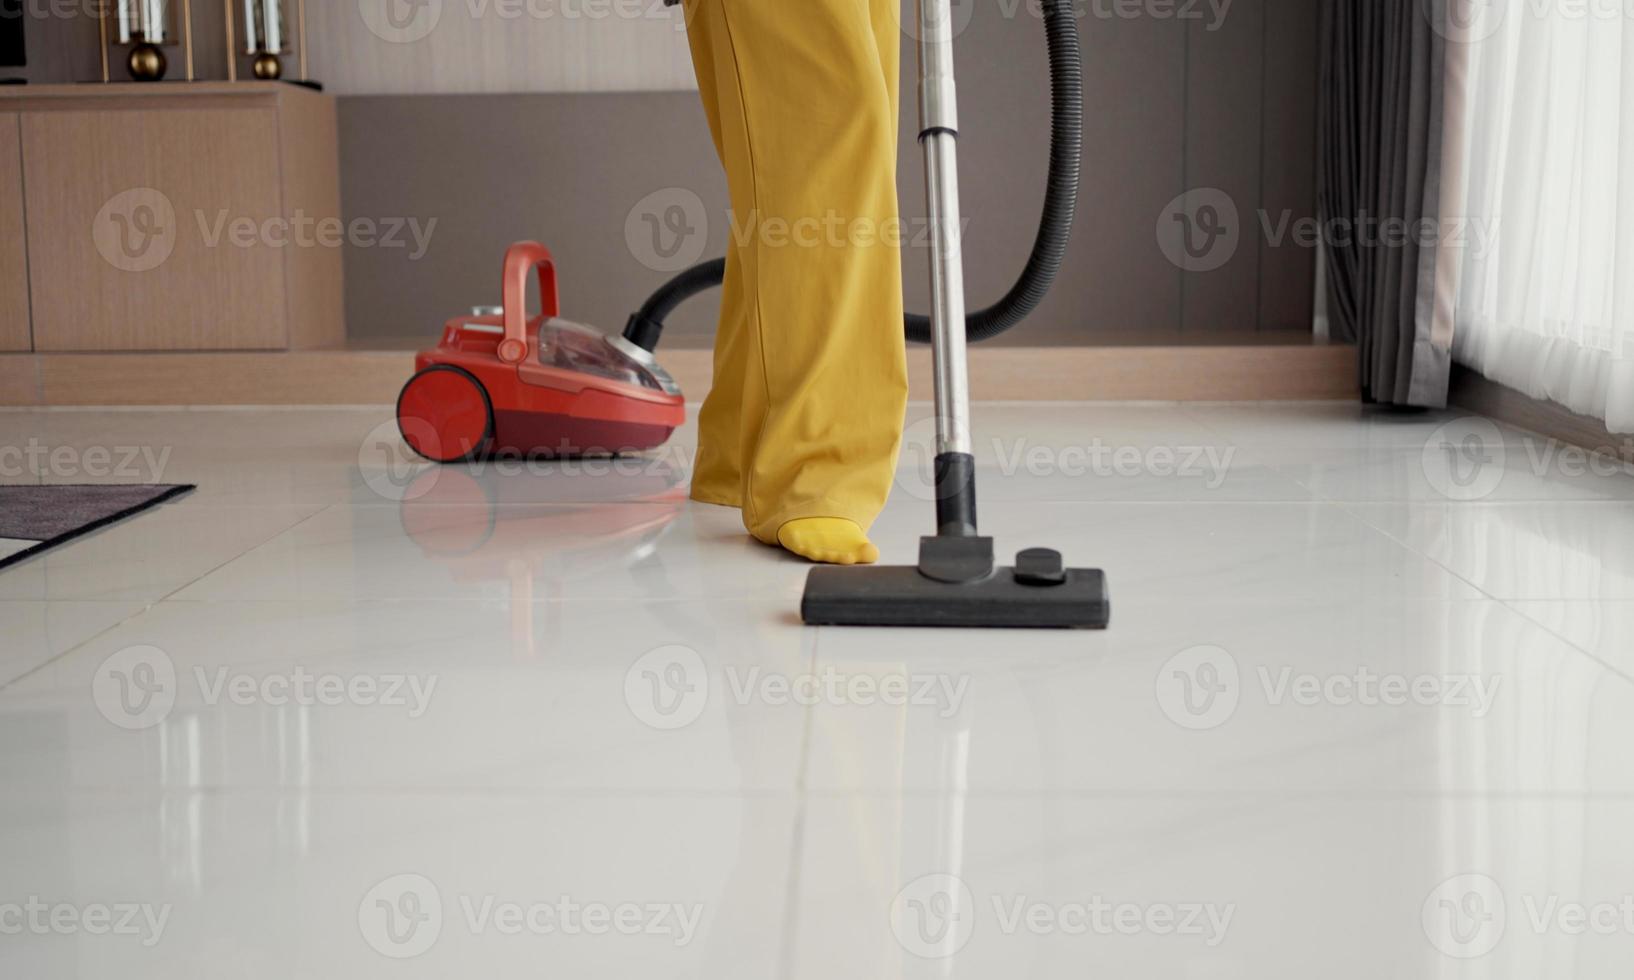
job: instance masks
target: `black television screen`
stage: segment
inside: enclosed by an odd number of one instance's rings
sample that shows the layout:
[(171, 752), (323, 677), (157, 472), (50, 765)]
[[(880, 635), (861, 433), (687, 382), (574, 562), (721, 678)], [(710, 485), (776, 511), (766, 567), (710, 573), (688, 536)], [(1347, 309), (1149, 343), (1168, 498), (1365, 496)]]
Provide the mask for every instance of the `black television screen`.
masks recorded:
[(0, 67), (22, 66), (26, 64), (23, 31), (24, 27), (23, 4), (24, 0), (0, 0)]

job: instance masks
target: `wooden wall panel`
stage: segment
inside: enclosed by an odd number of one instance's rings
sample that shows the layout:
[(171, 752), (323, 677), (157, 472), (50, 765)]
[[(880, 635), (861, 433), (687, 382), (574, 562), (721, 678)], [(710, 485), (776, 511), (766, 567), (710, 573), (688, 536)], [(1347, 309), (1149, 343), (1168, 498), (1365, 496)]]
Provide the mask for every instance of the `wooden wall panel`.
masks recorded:
[[(0, 405), (221, 405), (392, 404), (414, 364), (411, 352), (309, 351), (304, 352), (145, 354), (0, 354)], [(1235, 347), (1149, 347), (1045, 349), (975, 347), (971, 352), (971, 389), (975, 398), (989, 401), (1140, 400), (1185, 401), (1354, 400), (1357, 396), (1354, 347), (1305, 345)], [(712, 356), (704, 350), (665, 350), (665, 364), (691, 399), (700, 401), (712, 382)], [(908, 360), (912, 399), (923, 402), (931, 398), (932, 366), (928, 349), (911, 347)]]
[(17, 113), (0, 113), (0, 351), (28, 351), (31, 347), (25, 225), (24, 220), (20, 134), (20, 121)]
[[(283, 213), (291, 219), (340, 220), (342, 216), (337, 165), (338, 141), (335, 100), (298, 91), (286, 93), (281, 114), (284, 191)], [(286, 284), (289, 343), (292, 348), (339, 347), (346, 341), (342, 247), (315, 240), (286, 249)]]
[(28, 353), (0, 353), (0, 406), (7, 407), (21, 406), (25, 407), (43, 405), (43, 392), (39, 380), (39, 356)]
[[(1106, 5), (1089, 5), (1079, 23), (1086, 98), (1083, 174), (1077, 224), (1064, 274), (1027, 324), (998, 342), (1037, 346), (1093, 342), (1134, 325), (1173, 332), (1179, 321), (1179, 271), (1158, 249), (1154, 232), (1159, 214), (1180, 189), (1185, 142), (1186, 27), (1172, 18), (1108, 16)], [(966, 280), (971, 308), (983, 307), (1005, 294), (1017, 277), (1033, 244), (1049, 160), (1050, 104), (1044, 28), (1034, 3), (972, 3), (969, 20), (955, 44), (959, 88), (961, 196)], [(915, 38), (905, 36), (901, 53), (904, 76), (898, 181), (904, 215), (915, 228), (925, 213), (924, 179), (914, 95)], [(905, 294), (910, 309), (925, 310), (929, 303), (929, 251), (920, 235), (904, 254)]]
[(264, 253), (275, 246), (254, 235), (240, 246), (220, 224), (247, 221), (257, 227), (281, 213), (276, 111), (269, 108), (232, 111), (29, 111), (22, 118), (34, 337), (36, 350), (263, 349), (285, 346), (283, 262)]
[[(1180, 272), (1157, 247), (1157, 218), (1181, 189), (1186, 141), (1186, 49), (1184, 25), (1172, 20), (1144, 17), (1081, 20), (1086, 76), (1085, 145), (1081, 196), (1067, 272), (1058, 283), (1043, 322), (1018, 328), (1016, 343), (1096, 343), (1102, 335), (1131, 331), (1174, 332), (1180, 324)], [(1035, 169), (1026, 175), (1034, 200), (1016, 204), (1004, 217), (1021, 238), (997, 260), (1004, 277), (1015, 277), (1030, 247), (1041, 180)], [(1041, 58), (1038, 30), (1012, 24), (1004, 28), (1017, 35), (1031, 59)], [(1041, 72), (1027, 89), (1006, 94), (1013, 100), (1025, 99), (1048, 109), (1041, 97), (1048, 73)], [(977, 95), (984, 118), (1000, 118), (1006, 111), (1004, 99)], [(1047, 132), (1046, 111), (1035, 128), (1026, 133), (1008, 132), (1007, 138), (1042, 143)], [(986, 164), (989, 174), (1002, 172), (1007, 153), (999, 144)], [(984, 302), (1003, 293), (990, 290), (982, 296)], [(964, 194), (983, 193), (964, 184)]]
[[(1262, 153), (1265, 0), (1236, 0), (1222, 21), (1194, 20), (1188, 23), (1186, 191), (1219, 191), (1235, 205), (1236, 251), (1223, 251), (1205, 261), (1208, 266), (1229, 254), (1221, 267), (1187, 272), (1183, 278), (1183, 331), (1208, 333), (1253, 331), (1258, 326), (1259, 224)], [(1198, 193), (1192, 208), (1206, 207), (1209, 199)], [(1199, 228), (1198, 247), (1203, 247), (1205, 230)], [(1229, 250), (1228, 239), (1221, 238), (1217, 247)]]
[[(1318, 29), (1322, 6), (1307, 0), (1266, 0), (1265, 85), (1262, 186), (1263, 205), (1276, 224), (1286, 215), (1290, 229), (1296, 221), (1316, 217), (1317, 83), (1319, 66)], [(1261, 241), (1261, 271), (1260, 326), (1261, 330), (1310, 331), (1313, 317), (1316, 250), (1285, 240), (1279, 244)]]
[(349, 0), (338, 2), (308, 1), (311, 72), (335, 94), (387, 94), (642, 91), (686, 90), (695, 86), (680, 7), (665, 7), (660, 0), (556, 3), (545, 0), (428, 0), (417, 4), (398, 0)]

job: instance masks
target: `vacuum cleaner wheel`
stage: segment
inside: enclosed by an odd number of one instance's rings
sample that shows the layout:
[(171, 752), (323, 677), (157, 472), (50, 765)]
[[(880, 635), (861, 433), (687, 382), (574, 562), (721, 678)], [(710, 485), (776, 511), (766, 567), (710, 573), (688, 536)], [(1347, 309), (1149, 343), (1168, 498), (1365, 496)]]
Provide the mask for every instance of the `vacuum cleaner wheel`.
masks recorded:
[(434, 365), (416, 374), (405, 384), (397, 403), (398, 425), (403, 438), (416, 453), (431, 461), (445, 464), (469, 461), (481, 457), (492, 443), (494, 432), (493, 408), (488, 394), (478, 379), (466, 370), (450, 365)]

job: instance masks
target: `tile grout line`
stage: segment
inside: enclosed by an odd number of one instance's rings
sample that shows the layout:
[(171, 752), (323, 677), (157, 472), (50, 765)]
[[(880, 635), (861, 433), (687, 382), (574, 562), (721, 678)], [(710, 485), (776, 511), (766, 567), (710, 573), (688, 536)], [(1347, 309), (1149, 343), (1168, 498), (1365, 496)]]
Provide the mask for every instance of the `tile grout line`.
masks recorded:
[[(1468, 601), (1484, 601), (1496, 604), (1537, 627), (1613, 675), (1633, 683), (1634, 679), (1622, 669), (1580, 646), (1574, 641), (1533, 617), (1512, 603), (1523, 601), (1604, 601), (1591, 599), (1573, 600), (1510, 600), (1494, 595), (1434, 557), (1416, 548), (1375, 524), (1350, 506), (1341, 504), (1341, 508), (1357, 520), (1392, 542), (1438, 567), (1456, 580), (1465, 583), (1481, 595), (1481, 599)], [(1599, 503), (1594, 500), (1580, 503)]]
[[(27, 246), (29, 229), (27, 200), (28, 192), (27, 163), (23, 130), (24, 114), (20, 112), (16, 114), (17, 126), (19, 179), (24, 247), (24, 286), (29, 333), (29, 354), (38, 353), (38, 345), (34, 315), (34, 300), (32, 282), (32, 250)], [(34, 356), (32, 365), (35, 385), (35, 405), (42, 405), (45, 400), (43, 369), (39, 358)]]
[[(795, 953), (797, 946), (803, 859), (809, 803), (806, 778), (809, 765), (816, 709), (808, 704), (804, 709), (804, 721), (794, 789), (795, 810), (792, 827), (784, 912), (780, 928), (781, 938), (778, 961), (778, 971), (782, 980), (792, 980), (796, 971)], [(818, 649), (822, 633), (821, 628), (812, 628), (811, 633), (811, 653), (807, 661), (811, 673), (815, 674), (818, 664)]]
[(1494, 599), (1499, 604), (1559, 640), (1570, 648), (1582, 654), (1603, 667), (1611, 674), (1634, 684), (1634, 676), (1627, 672), (1620, 666), (1604, 659), (1597, 654), (1578, 644), (1568, 636), (1520, 608), (1511, 603), (1516, 602), (1553, 602), (1557, 603), (1578, 602), (1605, 602), (1609, 600), (1585, 599), (1538, 600), (1516, 600)]
[(326, 505), (318, 510), (275, 532), (271, 535), (183, 583), (164, 595), (144, 602), (143, 608), (50, 657), (26, 671), (0, 685), (0, 693), (92, 643), (104, 636), (151, 612), (157, 606), (206, 577), (275, 539), (326, 512), (335, 505)]
[(1439, 568), (1455, 580), (1468, 586), (1477, 592), (1485, 600), (1502, 604), (1501, 600), (1432, 556), (1419, 550), (1382, 527), (1369, 520), (1355, 509), (1356, 502), (1332, 502), (1342, 511), (1387, 540)]
[[(1285, 794), (1266, 790), (1223, 791), (1133, 790), (1070, 787), (1021, 789), (986, 787), (948, 791), (907, 787), (885, 790), (863, 786), (855, 788), (828, 787), (811, 791), (811, 798), (826, 801), (995, 801), (1053, 799), (1127, 801), (1247, 800), (1271, 802), (1355, 801), (1365, 803), (1448, 800), (1634, 802), (1634, 791), (1505, 789), (1497, 790), (1395, 790), (1341, 789)], [(349, 787), (286, 784), (212, 785), (164, 788), (138, 788), (107, 783), (74, 786), (72, 793), (85, 796), (134, 797), (196, 796), (201, 798), (240, 799), (285, 795), (294, 790), (309, 796), (337, 799), (417, 797), (464, 799), (553, 799), (598, 801), (636, 799), (688, 800), (702, 802), (739, 801), (777, 801), (789, 798), (783, 792), (750, 787), (681, 791), (659, 786), (609, 787), (545, 787), (529, 786), (485, 787), (451, 785), (402, 785)]]

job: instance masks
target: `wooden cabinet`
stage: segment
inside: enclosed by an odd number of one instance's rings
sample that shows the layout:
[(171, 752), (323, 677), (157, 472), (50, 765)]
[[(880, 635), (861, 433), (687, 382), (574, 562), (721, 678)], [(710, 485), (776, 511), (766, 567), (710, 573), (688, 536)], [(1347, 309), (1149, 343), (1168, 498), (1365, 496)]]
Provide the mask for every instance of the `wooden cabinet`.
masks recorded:
[(0, 113), (0, 351), (26, 351), (31, 349), (28, 284), (23, 200), (21, 179), (20, 118), (17, 113)]
[[(0, 112), (11, 114), (21, 172), (0, 188), (0, 236), (6, 232), (5, 194), (20, 192), (26, 236), (26, 332), (38, 352), (118, 351), (281, 350), (340, 345), (344, 338), (340, 241), (318, 230), (340, 228), (337, 151), (333, 100), (316, 92), (279, 83), (43, 86), (0, 96)], [(10, 287), (0, 283), (0, 304), (10, 303)], [(10, 338), (0, 327), (0, 346)]]

